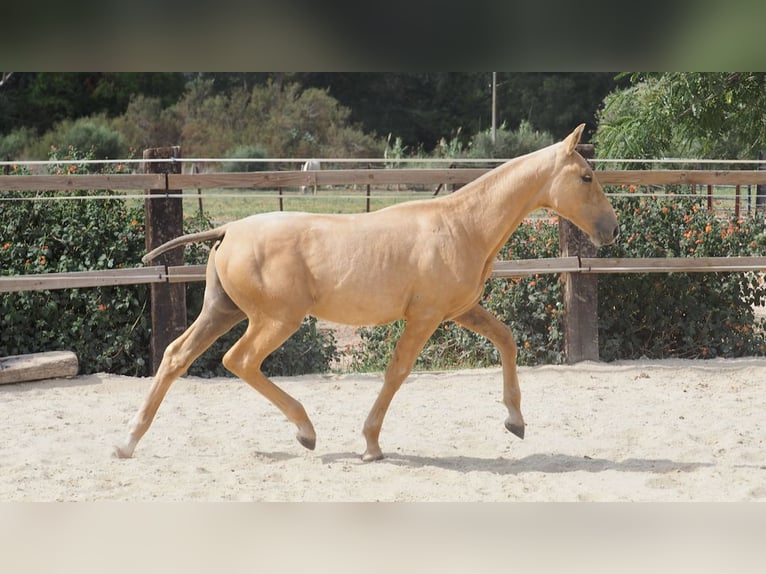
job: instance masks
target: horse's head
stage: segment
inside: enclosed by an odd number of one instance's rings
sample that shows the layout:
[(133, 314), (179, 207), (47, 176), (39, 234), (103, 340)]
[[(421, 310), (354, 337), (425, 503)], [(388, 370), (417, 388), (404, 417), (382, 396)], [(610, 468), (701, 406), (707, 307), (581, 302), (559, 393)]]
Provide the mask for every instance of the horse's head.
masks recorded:
[(595, 176), (594, 172), (586, 161), (575, 149), (586, 124), (581, 124), (555, 148), (555, 166), (547, 193), (546, 206), (551, 208), (583, 230), (597, 247), (613, 243), (619, 233), (619, 228), (616, 215)]

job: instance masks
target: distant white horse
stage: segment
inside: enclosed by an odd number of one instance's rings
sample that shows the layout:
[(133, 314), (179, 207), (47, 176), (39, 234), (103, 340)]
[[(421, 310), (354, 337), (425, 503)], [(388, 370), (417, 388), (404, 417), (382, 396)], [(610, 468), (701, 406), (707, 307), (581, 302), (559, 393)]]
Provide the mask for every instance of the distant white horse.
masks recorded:
[[(302, 172), (311, 171), (317, 171), (321, 169), (321, 164), (319, 160), (315, 159), (310, 159), (304, 163), (301, 169)], [(309, 186), (304, 185), (300, 187), (302, 193), (306, 194)], [(316, 183), (313, 186), (313, 194), (316, 195), (317, 189)]]

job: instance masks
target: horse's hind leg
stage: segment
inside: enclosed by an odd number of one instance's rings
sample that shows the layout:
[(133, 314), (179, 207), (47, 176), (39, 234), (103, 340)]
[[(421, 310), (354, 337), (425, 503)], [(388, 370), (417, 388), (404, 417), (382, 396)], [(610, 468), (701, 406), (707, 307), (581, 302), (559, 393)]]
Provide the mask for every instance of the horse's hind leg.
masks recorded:
[(278, 408), (298, 429), (296, 437), (300, 444), (311, 450), (315, 449), (316, 437), (314, 428), (302, 404), (268, 379), (261, 370), (263, 360), (286, 341), (298, 328), (303, 320), (303, 316), (289, 320), (283, 319), (278, 320), (267, 317), (250, 317), (250, 323), (244, 335), (224, 356), (223, 363), (226, 368), (253, 387)]
[(520, 409), (521, 397), (516, 368), (517, 348), (510, 329), (478, 304), (464, 314), (454, 319), (459, 324), (489, 339), (496, 347), (500, 353), (503, 370), (504, 387), (503, 400), (509, 414), (505, 422), (506, 429), (520, 438), (524, 439), (525, 423)]
[(200, 314), (190, 327), (167, 347), (150, 389), (142, 405), (130, 423), (128, 437), (125, 442), (114, 447), (113, 454), (119, 458), (127, 458), (131, 457), (139, 440), (148, 430), (160, 405), (172, 383), (187, 371), (193, 362), (198, 357), (217, 339), (246, 317), (244, 313), (233, 303), (220, 286), (214, 267), (210, 261), (207, 270), (207, 284), (203, 306)]

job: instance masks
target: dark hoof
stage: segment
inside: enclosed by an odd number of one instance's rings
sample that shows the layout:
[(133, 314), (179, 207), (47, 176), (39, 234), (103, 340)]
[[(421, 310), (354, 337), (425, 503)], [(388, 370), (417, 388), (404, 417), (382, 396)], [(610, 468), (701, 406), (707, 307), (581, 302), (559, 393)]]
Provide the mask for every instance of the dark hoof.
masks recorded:
[(524, 424), (519, 424), (508, 421), (506, 421), (505, 426), (507, 430), (519, 438), (524, 440), (525, 428)]
[(297, 435), (297, 439), (302, 446), (310, 450), (314, 450), (316, 445), (316, 438), (310, 438), (304, 437)]

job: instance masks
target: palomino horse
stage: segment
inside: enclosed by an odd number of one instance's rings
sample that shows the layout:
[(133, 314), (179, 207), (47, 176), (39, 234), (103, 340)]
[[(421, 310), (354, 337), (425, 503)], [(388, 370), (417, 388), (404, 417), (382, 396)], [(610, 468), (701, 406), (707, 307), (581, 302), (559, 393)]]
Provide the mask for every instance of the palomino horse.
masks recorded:
[(204, 304), (198, 319), (167, 348), (147, 397), (130, 424), (128, 439), (114, 450), (117, 457), (130, 457), (151, 423), (172, 382), (185, 373), (193, 361), (219, 337), (245, 318), (249, 320), (246, 332), (223, 357), (225, 367), (269, 399), (297, 428), (297, 440), (305, 447), (313, 450), (317, 436), (302, 404), (269, 380), (261, 371), (262, 361), (298, 329), (306, 314), (348, 325), (382, 325), (403, 318), (407, 322), (384, 376), (383, 385), (362, 429), (366, 442), (365, 461), (380, 460), (379, 431), (392, 398), (410, 372), (417, 355), (440, 323), (449, 319), (489, 339), (500, 351), (503, 370), (503, 400), (509, 412), (504, 427), (523, 439), (525, 424), (520, 408), (521, 399), (516, 370), (517, 349), (509, 328), (478, 305), (498, 252), (526, 215), (539, 208), (551, 208), (580, 227), (597, 247), (613, 242), (618, 233), (617, 218), (590, 166), (574, 149), (585, 125), (580, 125), (564, 141), (505, 163), (447, 197), (402, 203), (372, 213), (332, 215), (280, 212), (254, 215), (211, 230), (176, 238), (144, 256), (146, 261), (169, 249), (191, 242), (215, 240), (207, 265)]

